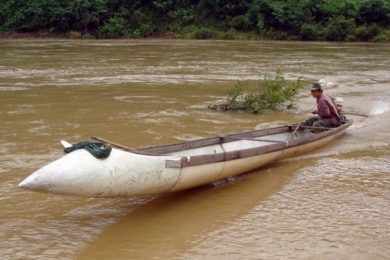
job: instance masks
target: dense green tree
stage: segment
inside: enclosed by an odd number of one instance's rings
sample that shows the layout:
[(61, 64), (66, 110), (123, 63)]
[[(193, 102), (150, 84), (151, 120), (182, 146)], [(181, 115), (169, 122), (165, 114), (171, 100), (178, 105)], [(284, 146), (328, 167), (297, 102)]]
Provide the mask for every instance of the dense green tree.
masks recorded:
[(325, 30), (326, 39), (332, 41), (342, 41), (347, 39), (349, 35), (353, 35), (353, 33), (356, 27), (355, 21), (353, 19), (349, 18), (349, 19), (343, 16), (338, 16), (333, 19), (329, 20), (329, 21)]
[(376, 0), (366, 0), (361, 3), (358, 14), (358, 17), (357, 17), (360, 22), (369, 24), (370, 23), (379, 23), (385, 25), (389, 25), (390, 21), (390, 1)]

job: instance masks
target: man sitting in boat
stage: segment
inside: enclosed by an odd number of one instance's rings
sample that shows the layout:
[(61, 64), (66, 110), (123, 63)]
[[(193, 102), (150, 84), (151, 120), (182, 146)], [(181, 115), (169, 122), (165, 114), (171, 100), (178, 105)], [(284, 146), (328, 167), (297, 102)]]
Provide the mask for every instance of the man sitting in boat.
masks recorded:
[(313, 83), (311, 90), (311, 94), (316, 100), (317, 105), (317, 109), (312, 113), (317, 115), (310, 118), (303, 123), (304, 126), (310, 126), (322, 128), (337, 127), (342, 124), (342, 118), (340, 115), (336, 105), (332, 98), (323, 93), (323, 89), (319, 83)]

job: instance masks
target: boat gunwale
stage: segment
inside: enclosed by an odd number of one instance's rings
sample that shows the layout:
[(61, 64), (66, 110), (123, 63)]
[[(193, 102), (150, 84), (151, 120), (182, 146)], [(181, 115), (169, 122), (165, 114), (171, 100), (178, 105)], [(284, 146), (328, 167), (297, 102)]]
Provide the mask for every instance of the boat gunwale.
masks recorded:
[[(350, 120), (338, 127), (329, 129), (315, 134), (283, 143), (279, 141), (269, 145), (227, 152), (212, 154), (208, 154), (189, 156), (180, 156), (180, 158), (175, 160), (170, 159), (166, 160), (166, 168), (183, 168), (233, 160), (251, 157), (287, 149), (298, 146), (317, 141), (326, 137), (334, 135), (345, 130), (354, 122)], [(253, 138), (286, 132), (290, 132), (300, 126), (300, 124), (295, 124), (291, 125), (288, 125), (266, 129), (256, 130), (214, 137), (205, 138), (186, 142), (156, 146), (151, 146), (138, 149), (132, 149), (122, 145), (116, 144), (101, 138), (94, 138), (96, 139), (105, 142), (123, 150), (138, 154), (150, 156), (169, 156), (167, 153), (180, 151), (204, 147), (211, 145), (221, 144), (241, 140), (246, 140), (246, 138)], [(165, 154), (162, 153), (163, 150)]]
[[(311, 136), (304, 137), (300, 139), (284, 143), (286, 144), (279, 143), (263, 146), (227, 152), (216, 154), (212, 154), (200, 155), (188, 157), (181, 157), (181, 164), (176, 166), (178, 168), (182, 168), (201, 165), (206, 164), (228, 161), (245, 158), (251, 157), (259, 155), (266, 154), (283, 150), (290, 148), (299, 146), (317, 141), (322, 139), (336, 134), (345, 130), (353, 124), (351, 120), (338, 127), (334, 128), (315, 134)], [(290, 129), (294, 129), (294, 127), (298, 127), (299, 123), (294, 125), (289, 125)]]
[(109, 144), (116, 148), (133, 153), (142, 155), (159, 156), (167, 156), (168, 153), (184, 151), (185, 150), (200, 148), (212, 145), (216, 145), (240, 140), (244, 140), (246, 138), (255, 138), (275, 134), (292, 131), (290, 130), (299, 124), (294, 125), (287, 125), (275, 127), (264, 129), (254, 130), (212, 137), (208, 137), (184, 142), (168, 144), (147, 146), (139, 148), (131, 148), (127, 146), (99, 137), (93, 136), (90, 138), (107, 144)]
[(135, 149), (138, 153), (142, 154), (144, 153), (165, 156), (167, 153), (178, 152), (191, 149), (200, 148), (212, 145), (216, 145), (236, 141), (238, 137), (243, 139), (248, 138), (255, 138), (275, 134), (286, 132), (290, 131), (293, 126), (285, 125), (271, 128), (255, 130), (248, 131), (244, 132), (234, 133), (212, 137), (203, 138), (184, 142), (178, 143), (161, 145), (153, 146), (148, 146), (137, 149)]

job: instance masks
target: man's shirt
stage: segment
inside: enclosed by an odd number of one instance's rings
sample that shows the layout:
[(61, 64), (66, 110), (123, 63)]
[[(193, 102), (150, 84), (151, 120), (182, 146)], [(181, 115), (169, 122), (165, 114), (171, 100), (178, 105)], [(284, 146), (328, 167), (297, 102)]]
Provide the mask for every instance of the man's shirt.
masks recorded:
[(319, 116), (320, 117), (324, 119), (331, 119), (333, 118), (338, 120), (340, 117), (337, 111), (337, 109), (330, 97), (324, 94), (323, 94), (318, 98), (317, 99), (317, 111), (316, 111)]

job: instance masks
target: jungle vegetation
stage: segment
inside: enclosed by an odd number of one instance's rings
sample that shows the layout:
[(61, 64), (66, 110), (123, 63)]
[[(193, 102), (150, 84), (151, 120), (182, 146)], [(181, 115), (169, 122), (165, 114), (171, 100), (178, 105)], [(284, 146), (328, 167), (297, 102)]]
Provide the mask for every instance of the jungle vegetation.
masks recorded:
[(65, 35), (78, 37), (109, 38), (131, 38), (168, 36), (179, 38), (185, 38), (208, 39), (212, 38), (225, 39), (258, 39), (303, 40), (353, 41), (390, 41), (390, 0), (230, 0), (131, 0), (1, 0), (0, 5), (0, 32), (7, 33), (35, 33), (44, 32), (54, 35)]

